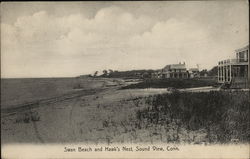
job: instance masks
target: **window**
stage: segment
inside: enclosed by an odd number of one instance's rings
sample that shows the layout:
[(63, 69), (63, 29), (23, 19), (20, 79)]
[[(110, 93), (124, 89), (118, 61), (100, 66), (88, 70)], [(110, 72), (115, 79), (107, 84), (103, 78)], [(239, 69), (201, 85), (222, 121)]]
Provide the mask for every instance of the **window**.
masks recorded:
[(244, 62), (245, 60), (245, 51), (241, 51), (243, 52), (239, 52), (239, 62)]
[(243, 53), (245, 53), (244, 56), (244, 61), (248, 61), (248, 50), (247, 50)]

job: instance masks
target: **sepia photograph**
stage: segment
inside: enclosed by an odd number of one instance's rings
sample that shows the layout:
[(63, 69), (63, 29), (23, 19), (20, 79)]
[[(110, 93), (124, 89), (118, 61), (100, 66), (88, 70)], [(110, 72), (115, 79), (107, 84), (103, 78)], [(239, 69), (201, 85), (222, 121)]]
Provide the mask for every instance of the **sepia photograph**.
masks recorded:
[(29, 158), (154, 158), (249, 158), (250, 130), (250, 71), (249, 48), (249, 2), (245, 0), (221, 0), (217, 1), (93, 1), (29, 2), (1, 2), (1, 159)]

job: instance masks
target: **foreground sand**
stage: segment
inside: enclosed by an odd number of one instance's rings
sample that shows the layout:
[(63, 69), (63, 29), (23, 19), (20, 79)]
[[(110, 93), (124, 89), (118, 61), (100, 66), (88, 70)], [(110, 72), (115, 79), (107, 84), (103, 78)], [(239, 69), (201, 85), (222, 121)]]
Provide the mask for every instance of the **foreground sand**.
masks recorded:
[[(126, 84), (125, 83), (117, 85), (117, 82), (108, 81), (99, 89), (95, 88), (95, 92), (91, 94), (86, 94), (73, 98), (53, 103), (45, 104), (40, 104), (39, 106), (13, 113), (3, 114), (1, 122), (2, 127), (1, 128), (2, 132), (1, 135), (3, 144), (8, 143), (73, 143), (77, 142), (92, 143), (138, 143), (142, 142), (147, 143), (162, 143), (174, 140), (174, 136), (176, 129), (176, 125), (170, 126), (172, 127), (148, 125), (142, 128), (138, 128), (136, 117), (136, 111), (145, 108), (147, 105), (143, 97), (150, 95), (162, 93), (166, 93), (167, 89), (144, 89), (122, 90), (118, 89), (122, 86)], [(205, 134), (202, 130), (195, 132), (189, 132), (183, 129), (181, 132), (181, 141), (188, 142), (200, 142), (205, 141)], [(23, 118), (28, 115), (34, 115), (40, 119), (37, 121), (33, 121), (23, 122)]]

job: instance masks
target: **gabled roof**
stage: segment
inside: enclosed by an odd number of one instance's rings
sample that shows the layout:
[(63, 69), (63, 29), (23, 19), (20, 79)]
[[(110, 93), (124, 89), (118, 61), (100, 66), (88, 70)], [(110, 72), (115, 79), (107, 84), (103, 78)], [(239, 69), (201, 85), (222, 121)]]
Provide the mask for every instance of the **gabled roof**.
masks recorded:
[(173, 64), (169, 65), (167, 65), (162, 69), (186, 69), (186, 65), (184, 64)]
[(190, 68), (189, 71), (199, 71), (199, 69), (197, 68)]

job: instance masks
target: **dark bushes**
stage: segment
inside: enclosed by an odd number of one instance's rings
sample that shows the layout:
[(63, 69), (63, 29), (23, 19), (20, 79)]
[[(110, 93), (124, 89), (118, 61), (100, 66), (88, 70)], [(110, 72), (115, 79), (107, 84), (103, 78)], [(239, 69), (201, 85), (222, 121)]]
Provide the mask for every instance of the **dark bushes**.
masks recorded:
[(242, 142), (248, 142), (250, 138), (249, 119), (249, 105), (250, 107), (249, 94), (250, 92), (224, 92), (220, 91), (220, 92), (189, 93), (174, 92), (171, 94), (165, 94), (153, 96), (145, 101), (151, 106), (137, 112), (137, 119), (140, 121), (146, 121), (150, 124), (167, 124), (172, 122), (178, 120), (182, 127), (186, 128), (188, 130), (196, 130), (205, 129), (207, 132), (208, 141), (212, 142), (216, 142), (225, 143), (231, 141), (232, 139), (236, 139)]

